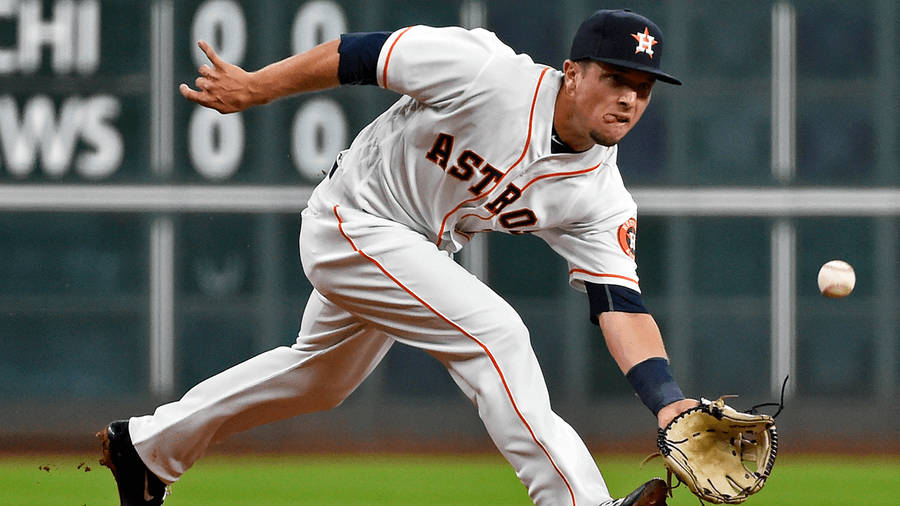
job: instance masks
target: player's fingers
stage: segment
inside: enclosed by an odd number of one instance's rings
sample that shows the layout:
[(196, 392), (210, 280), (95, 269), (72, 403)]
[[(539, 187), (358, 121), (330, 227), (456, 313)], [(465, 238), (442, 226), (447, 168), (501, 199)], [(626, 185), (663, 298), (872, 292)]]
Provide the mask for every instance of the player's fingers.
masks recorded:
[(179, 90), (182, 96), (192, 101), (198, 93), (198, 92), (192, 89), (186, 84), (182, 83), (179, 87)]
[(204, 94), (200, 91), (195, 90), (191, 88), (186, 84), (182, 84), (179, 86), (179, 90), (183, 97), (193, 102), (203, 105), (207, 105), (208, 100), (204, 96)]
[(220, 67), (225, 63), (217, 54), (213, 49), (206, 41), (201, 40), (198, 41), (198, 45), (205, 54), (212, 64), (216, 67)]
[(204, 90), (209, 90), (211, 83), (209, 79), (205, 77), (199, 77), (195, 79), (195, 87), (199, 90), (203, 91)]
[(198, 91), (191, 88), (186, 84), (181, 84), (178, 89), (185, 98), (193, 102), (208, 108), (213, 109), (221, 113), (235, 112), (235, 109), (227, 106), (222, 102), (202, 90)]
[(198, 72), (201, 76), (205, 77), (209, 77), (212, 73), (213, 71), (208, 65), (204, 64), (198, 68)]

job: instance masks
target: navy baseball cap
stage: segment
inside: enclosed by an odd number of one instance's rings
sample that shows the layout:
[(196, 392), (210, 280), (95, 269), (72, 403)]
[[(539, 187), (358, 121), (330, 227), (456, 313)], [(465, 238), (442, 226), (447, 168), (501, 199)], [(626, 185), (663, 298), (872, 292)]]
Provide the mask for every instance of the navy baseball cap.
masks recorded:
[(627, 10), (599, 10), (585, 20), (580, 26), (573, 40), (569, 59), (575, 61), (588, 59), (646, 72), (655, 76), (661, 81), (679, 86), (682, 82), (670, 74), (660, 71), (660, 64), (663, 46), (662, 33), (659, 27), (649, 19), (626, 9)]

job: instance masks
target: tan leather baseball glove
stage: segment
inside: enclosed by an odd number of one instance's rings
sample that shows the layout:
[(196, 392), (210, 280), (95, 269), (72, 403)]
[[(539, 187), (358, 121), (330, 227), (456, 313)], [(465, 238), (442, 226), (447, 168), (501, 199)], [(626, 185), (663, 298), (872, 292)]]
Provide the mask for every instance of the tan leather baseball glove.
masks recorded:
[(722, 397), (715, 401), (702, 399), (701, 404), (682, 413), (664, 428), (659, 430), (658, 447), (670, 475), (674, 474), (684, 484), (702, 501), (718, 504), (739, 504), (762, 489), (774, 466), (777, 450), (777, 434), (773, 416), (738, 411), (726, 405)]

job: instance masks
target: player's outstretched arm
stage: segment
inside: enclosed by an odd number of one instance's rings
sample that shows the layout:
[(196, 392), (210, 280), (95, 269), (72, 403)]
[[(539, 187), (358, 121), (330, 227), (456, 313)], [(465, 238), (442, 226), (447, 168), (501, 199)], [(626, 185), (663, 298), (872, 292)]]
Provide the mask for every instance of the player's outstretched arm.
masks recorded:
[(665, 427), (677, 415), (699, 403), (695, 400), (684, 398), (676, 383), (668, 374), (668, 359), (658, 326), (650, 314), (609, 311), (598, 314), (598, 320), (611, 355), (630, 381), (643, 401), (656, 415), (659, 427)]
[(339, 86), (338, 70), (340, 57), (338, 52), (339, 40), (333, 40), (269, 65), (255, 72), (249, 72), (220, 58), (209, 44), (199, 40), (198, 45), (210, 60), (212, 67), (205, 65), (199, 67), (194, 90), (186, 84), (181, 84), (179, 89), (183, 96), (189, 100), (222, 113), (240, 112), (253, 106), (269, 103), (274, 100), (294, 94), (315, 91)]

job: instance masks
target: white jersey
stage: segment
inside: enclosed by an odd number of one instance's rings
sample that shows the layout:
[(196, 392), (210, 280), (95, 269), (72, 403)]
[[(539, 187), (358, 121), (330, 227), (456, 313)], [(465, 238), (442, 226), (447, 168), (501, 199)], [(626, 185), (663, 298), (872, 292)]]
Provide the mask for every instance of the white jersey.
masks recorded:
[(551, 153), (551, 138), (555, 101), (562, 82), (562, 73), (515, 52), (488, 30), (415, 26), (393, 32), (380, 51), (377, 67), (378, 85), (406, 95), (359, 133), (349, 148), (340, 154), (338, 170), (315, 190), (332, 201), (402, 224), (420, 233), (448, 252), (458, 251), (478, 232), (531, 233), (540, 237), (568, 261), (571, 285), (583, 291), (583, 281), (619, 285), (639, 291), (633, 252), (637, 207), (623, 184), (616, 163), (617, 148), (598, 146), (581, 153)]

